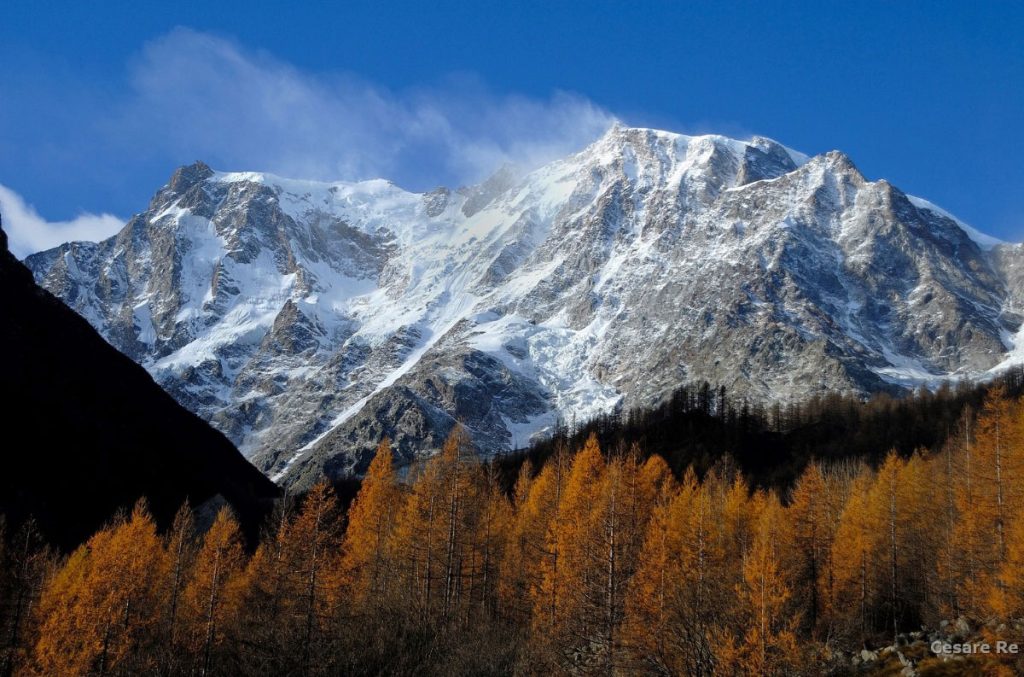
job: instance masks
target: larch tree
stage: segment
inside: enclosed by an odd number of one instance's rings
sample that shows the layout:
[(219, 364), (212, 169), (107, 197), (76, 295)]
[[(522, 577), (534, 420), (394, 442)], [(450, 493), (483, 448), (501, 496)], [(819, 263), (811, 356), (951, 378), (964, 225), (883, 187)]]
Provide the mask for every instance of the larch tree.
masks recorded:
[(178, 509), (170, 529), (164, 537), (164, 545), (166, 556), (166, 564), (163, 585), (165, 589), (161, 622), (163, 639), (160, 649), (159, 670), (162, 674), (173, 674), (184, 670), (187, 645), (182, 629), (183, 621), (182, 598), (198, 549), (194, 512), (187, 501)]
[(756, 507), (752, 505), (750, 488), (740, 473), (736, 472), (730, 475), (716, 472), (711, 475), (710, 480), (718, 493), (722, 493), (722, 527), (720, 534), (726, 558), (726, 569), (721, 573), (733, 584), (739, 582), (743, 558), (753, 539)]
[(230, 509), (225, 507), (219, 511), (212, 525), (205, 535), (183, 595), (184, 608), (189, 628), (190, 650), (196, 661), (195, 672), (206, 676), (212, 672), (222, 651), (226, 647), (229, 633), (240, 612), (244, 582), (241, 575), (244, 569), (245, 559), (239, 526)]
[(583, 592), (582, 615), (590, 616), (593, 620), (589, 646), (597, 653), (598, 663), (605, 674), (613, 674), (620, 665), (620, 648), (622, 643), (618, 631), (623, 619), (626, 584), (634, 568), (634, 546), (640, 543), (636, 528), (646, 522), (646, 504), (638, 500), (637, 474), (638, 468), (634, 458), (615, 458), (607, 464), (597, 491), (596, 502), (592, 507), (594, 532), (591, 538), (596, 542), (589, 565), (593, 567), (593, 574), (587, 576), (586, 584), (590, 589)]
[(883, 580), (887, 590), (886, 603), (894, 641), (898, 634), (902, 608), (901, 567), (901, 549), (904, 544), (901, 539), (900, 480), (905, 463), (894, 451), (890, 451), (878, 472), (875, 484), (872, 490), (870, 500), (872, 507), (881, 518), (884, 564), (881, 568)]
[(825, 606), (822, 596), (822, 588), (830, 568), (831, 548), (833, 537), (830, 514), (829, 487), (820, 464), (812, 462), (805, 469), (793, 488), (789, 505), (785, 512), (788, 521), (790, 541), (787, 545), (788, 561), (787, 569), (792, 587), (805, 591), (802, 616), (809, 631), (818, 634)]
[(865, 469), (854, 480), (841, 514), (832, 547), (831, 559), (834, 565), (834, 594), (836, 602), (833, 611), (838, 636), (851, 648), (864, 646), (871, 631), (873, 606), (877, 587), (874, 562), (876, 561), (880, 542), (877, 532), (881, 525), (881, 518), (872, 511), (870, 495), (874, 477)]
[(462, 601), (467, 541), (479, 504), (479, 485), (474, 476), (478, 469), (472, 462), (474, 456), (468, 434), (463, 426), (457, 424), (446, 441), (440, 453), (428, 460), (421, 474), (415, 479), (392, 539), (398, 571), (407, 600), (423, 619), (432, 620), (443, 627), (457, 617), (456, 611)]
[(932, 600), (936, 553), (940, 552), (943, 533), (935, 517), (941, 510), (941, 500), (932, 487), (932, 478), (939, 472), (937, 459), (925, 456), (925, 450), (919, 450), (908, 459), (899, 477), (898, 497), (900, 513), (899, 524), (901, 547), (903, 622), (908, 627), (920, 627), (925, 610), (936, 605), (937, 600)]
[(535, 639), (552, 649), (554, 659), (561, 662), (570, 661), (574, 651), (593, 636), (596, 620), (590, 613), (598, 559), (594, 508), (605, 472), (605, 461), (595, 435), (591, 435), (573, 461), (555, 516), (548, 529), (546, 550), (552, 555), (543, 560), (540, 596), (536, 597), (533, 616)]
[(676, 534), (671, 521), (669, 502), (663, 502), (655, 507), (647, 527), (636, 573), (630, 582), (626, 602), (626, 613), (623, 625), (623, 633), (626, 646), (640, 668), (662, 673), (670, 671), (671, 654), (669, 649), (671, 632), (669, 602), (670, 588), (674, 587), (678, 559), (675, 538)]
[(989, 603), (995, 615), (1003, 619), (1024, 618), (1024, 512), (1018, 512), (1007, 533), (1006, 557), (997, 573), (997, 583), (990, 591)]
[(497, 473), (491, 465), (480, 477), (482, 485), (477, 493), (479, 505), (472, 507), (477, 514), (475, 526), (471, 533), (468, 551), (469, 565), (469, 603), (466, 608), (472, 613), (478, 612), (488, 616), (499, 614), (500, 595), (498, 591), (502, 564), (513, 519), (513, 508), (501, 488)]
[[(947, 439), (940, 452), (931, 462), (936, 472), (930, 483), (932, 490), (936, 492), (939, 503), (935, 516), (936, 527), (940, 535), (940, 550), (934, 556), (934, 576), (931, 580), (931, 603), (925, 611), (926, 616), (931, 624), (936, 625), (943, 619), (958, 618), (962, 614), (961, 582), (965, 577), (966, 563), (969, 554), (961, 542), (962, 532), (960, 516), (961, 506), (958, 494), (965, 481), (962, 473), (963, 459), (961, 434)], [(963, 427), (969, 429), (969, 425), (961, 423)]]
[(333, 491), (327, 480), (321, 480), (309, 490), (295, 519), (287, 525), (283, 538), (290, 576), (288, 581), (285, 622), (285, 634), (294, 637), (292, 645), (304, 674), (309, 674), (312, 665), (325, 654), (333, 634), (332, 619), (333, 590), (329, 583), (336, 579), (335, 568), (341, 537), (340, 531), (341, 511)]
[(520, 474), (516, 487), (515, 513), (505, 549), (505, 555), (501, 568), (502, 572), (501, 593), (503, 614), (511, 620), (528, 627), (534, 611), (543, 608), (547, 598), (544, 586), (545, 572), (558, 570), (557, 551), (553, 549), (555, 543), (547, 537), (557, 513), (569, 471), (571, 460), (564, 446), (558, 446), (555, 453), (544, 465), (537, 476), (531, 479), (528, 471)]
[(655, 508), (646, 533), (636, 572), (629, 584), (623, 633), (627, 647), (637, 664), (662, 674), (710, 675), (714, 671), (715, 657), (712, 636), (716, 631), (713, 621), (726, 613), (725, 605), (730, 593), (719, 573), (724, 563), (719, 521), (720, 515), (716, 513), (712, 487), (708, 484), (699, 484), (691, 467), (686, 474), (669, 502), (660, 504)]
[(723, 657), (722, 664), (724, 671), (738, 667), (743, 673), (760, 675), (787, 674), (797, 662), (798, 648), (795, 633), (799, 618), (793, 611), (790, 604), (792, 593), (782, 575), (780, 558), (774, 533), (782, 518), (780, 506), (773, 495), (764, 498), (755, 526), (751, 545), (743, 560), (742, 582), (735, 588), (743, 633), (734, 655)]
[(166, 620), (166, 635), (172, 646), (177, 642), (179, 631), (181, 597), (187, 577), (197, 552), (194, 513), (186, 501), (176, 514), (172, 526), (165, 539), (168, 561)]
[(924, 459), (918, 453), (905, 462), (895, 451), (890, 451), (880, 467), (868, 497), (869, 506), (876, 528), (875, 535), (880, 541), (875, 576), (881, 587), (878, 602), (894, 640), (904, 625), (915, 625), (919, 623), (919, 609), (926, 593), (925, 577), (932, 575), (933, 567), (927, 566), (929, 543), (934, 536), (929, 515), (933, 508), (929, 503), (928, 476), (930, 471)]
[(161, 616), (161, 596), (166, 590), (159, 584), (165, 577), (166, 557), (154, 523), (144, 503), (139, 501), (129, 518), (123, 518), (96, 534), (74, 554), (44, 592), (41, 608), (43, 621), (35, 654), (37, 666), (47, 674), (72, 674), (93, 673), (103, 675), (115, 672), (136, 673), (152, 670), (158, 662), (157, 640)]
[(349, 509), (347, 526), (342, 546), (342, 555), (340, 564), (341, 584), (358, 608), (379, 603), (382, 597), (388, 593), (387, 587), (393, 574), (392, 554), (388, 548), (402, 504), (402, 494), (397, 482), (393, 465), (393, 453), (388, 439), (384, 438), (378, 446), (376, 453), (360, 486), (360, 490)]
[(976, 481), (971, 509), (973, 525), (981, 533), (973, 540), (977, 551), (976, 557), (981, 571), (977, 577), (975, 616), (980, 618), (1006, 606), (1005, 593), (998, 573), (1005, 565), (1009, 552), (1010, 517), (1024, 512), (1024, 443), (1024, 405), (1007, 397), (1005, 389), (997, 388), (988, 394), (977, 421), (977, 432), (974, 456)]

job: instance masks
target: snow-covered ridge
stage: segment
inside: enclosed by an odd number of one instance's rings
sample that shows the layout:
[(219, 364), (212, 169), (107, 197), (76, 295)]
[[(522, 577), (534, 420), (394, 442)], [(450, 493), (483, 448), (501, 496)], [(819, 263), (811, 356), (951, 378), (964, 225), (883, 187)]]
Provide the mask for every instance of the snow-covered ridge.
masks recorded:
[(984, 249), (989, 250), (996, 246), (1008, 244), (1008, 243), (997, 238), (985, 234), (973, 227), (969, 225), (957, 217), (927, 200), (915, 196), (907, 195), (912, 204), (919, 208), (928, 210), (940, 216), (950, 219), (955, 223), (980, 247)]
[(1019, 359), (1013, 344), (1021, 331), (1015, 257), (935, 207), (881, 182), (868, 181), (837, 151), (809, 158), (761, 136), (748, 141), (615, 126), (588, 148), (524, 175), (505, 168), (480, 186), (412, 193), (384, 180), (353, 182), (302, 181), (253, 172), (218, 173), (201, 164), (182, 168), (119, 235), (98, 245), (68, 245), (28, 260), (38, 279), (85, 316), (115, 345), (145, 366), (176, 398), (229, 435), (265, 472), (282, 481), (307, 482), (318, 473), (360, 472), (381, 435), (391, 436), (402, 460), (432, 452), (457, 418), (465, 421), (482, 453), (496, 453), (524, 444), (562, 420), (582, 420), (613, 409), (656, 403), (681, 383), (706, 380), (758, 399), (796, 399), (829, 389), (863, 392), (979, 375)]

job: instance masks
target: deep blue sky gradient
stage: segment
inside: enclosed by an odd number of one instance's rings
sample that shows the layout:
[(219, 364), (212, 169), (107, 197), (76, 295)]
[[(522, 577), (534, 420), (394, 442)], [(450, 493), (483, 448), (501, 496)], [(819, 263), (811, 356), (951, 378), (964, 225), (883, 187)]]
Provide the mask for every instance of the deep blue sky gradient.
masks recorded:
[(94, 142), (89, 137), (105, 113), (104, 101), (123, 97), (130, 68), (145, 44), (180, 26), (219, 35), (310, 74), (347, 73), (394, 91), (428, 87), (460, 73), (477, 77), (492, 92), (547, 98), (555, 91), (574, 92), (633, 124), (684, 131), (769, 136), (810, 155), (839, 147), (871, 178), (887, 178), (902, 189), (935, 201), (987, 233), (1019, 242), (1024, 235), (1024, 2), (606, 2), (322, 2), (60, 2), (5, 0), (0, 5), (0, 183), (20, 193), (50, 220), (69, 218), (82, 211), (128, 214), (139, 210), (176, 165), (196, 159)]

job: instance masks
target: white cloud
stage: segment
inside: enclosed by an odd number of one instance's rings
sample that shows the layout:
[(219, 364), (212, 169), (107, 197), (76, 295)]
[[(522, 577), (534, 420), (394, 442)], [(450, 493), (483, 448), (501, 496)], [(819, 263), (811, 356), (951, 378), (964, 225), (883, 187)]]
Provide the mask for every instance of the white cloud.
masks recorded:
[(131, 69), (131, 95), (106, 124), (109, 137), (146, 152), (204, 160), (216, 168), (228, 170), (259, 170), (305, 178), (334, 179), (388, 178), (410, 189), (428, 189), (440, 183), (467, 183), (480, 180), (506, 162), (531, 167), (582, 148), (610, 126), (614, 116), (588, 100), (572, 93), (556, 92), (545, 98), (493, 93), (472, 76), (453, 76), (435, 85), (396, 92), (345, 74), (316, 74), (303, 72), (264, 53), (249, 51), (231, 41), (181, 27), (146, 45)]
[[(602, 134), (615, 120), (609, 112), (584, 97), (556, 90), (543, 98), (494, 92), (472, 75), (454, 75), (434, 84), (396, 91), (344, 73), (314, 73), (301, 70), (266, 53), (247, 49), (229, 39), (181, 27), (146, 44), (129, 66), (124, 88), (108, 97), (100, 92), (77, 108), (79, 124), (67, 145), (80, 156), (80, 171), (94, 174), (77, 179), (84, 185), (117, 181), (152, 194), (159, 186), (140, 183), (136, 175), (158, 171), (169, 177), (175, 166), (201, 160), (220, 170), (266, 171), (289, 177), (328, 180), (356, 180), (383, 177), (411, 190), (429, 190), (438, 185), (459, 186), (481, 181), (507, 162), (528, 170), (582, 148)], [(0, 202), (12, 249), (19, 257), (72, 240), (100, 240), (117, 231), (125, 221), (113, 215), (84, 213), (68, 221), (48, 221), (11, 189), (0, 186)]]
[(28, 204), (20, 195), (0, 183), (0, 212), (3, 218), (3, 227), (8, 236), (10, 249), (17, 257), (22, 258), (32, 253), (57, 246), (65, 242), (74, 241), (99, 241), (112, 235), (123, 227), (125, 220), (109, 214), (82, 214), (69, 221), (50, 222), (39, 215), (33, 206)]

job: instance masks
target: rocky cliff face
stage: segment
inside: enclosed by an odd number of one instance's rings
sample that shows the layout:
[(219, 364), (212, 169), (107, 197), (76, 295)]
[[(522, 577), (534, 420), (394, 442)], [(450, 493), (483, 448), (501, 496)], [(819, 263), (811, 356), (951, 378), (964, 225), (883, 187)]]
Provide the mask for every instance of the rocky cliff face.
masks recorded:
[(222, 430), (264, 471), (279, 480), (305, 484), (323, 472), (334, 475), (363, 471), (379, 437), (389, 435), (403, 461), (434, 451), (457, 419), (466, 423), (481, 453), (499, 453), (564, 420), (657, 401), (683, 382), (705, 380), (760, 399), (794, 399), (829, 389), (871, 393), (957, 376), (977, 376), (1024, 357), (1024, 256), (1019, 245), (999, 244), (968, 229), (943, 211), (882, 181), (869, 181), (838, 151), (807, 158), (763, 137), (743, 142), (716, 136), (694, 137), (616, 126), (586, 150), (520, 177), (508, 167), (477, 188), (410, 193), (384, 181), (333, 184), (295, 181), (257, 173), (218, 173), (201, 164), (181, 168), (119, 235), (99, 244), (74, 243), (28, 258), (37, 280), (81, 313), (115, 346), (145, 366), (177, 400)]

